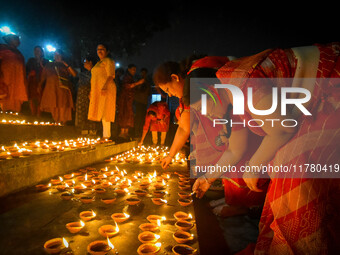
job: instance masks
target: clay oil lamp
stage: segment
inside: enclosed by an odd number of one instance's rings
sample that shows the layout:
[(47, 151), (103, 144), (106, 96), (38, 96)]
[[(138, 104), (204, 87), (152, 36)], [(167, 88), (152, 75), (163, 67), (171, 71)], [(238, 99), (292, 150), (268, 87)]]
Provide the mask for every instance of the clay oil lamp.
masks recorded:
[(129, 192), (127, 189), (116, 189), (115, 192), (119, 195), (124, 195)]
[(145, 231), (141, 233), (138, 236), (138, 240), (143, 243), (156, 243), (160, 237), (160, 236), (152, 232), (148, 231)]
[(32, 150), (27, 149), (23, 148), (22, 150), (21, 148), (21, 152), (23, 156), (30, 156), (32, 154)]
[(66, 227), (69, 231), (69, 232), (74, 234), (75, 233), (79, 232), (85, 225), (85, 223), (81, 221), (79, 222), (74, 222), (68, 223), (67, 222)]
[(177, 241), (176, 242), (181, 244), (186, 243), (193, 240), (193, 234), (190, 233), (185, 231), (179, 230), (178, 230), (173, 234), (173, 238)]
[(158, 221), (162, 221), (166, 220), (166, 217), (165, 216), (155, 215), (148, 215), (146, 219), (151, 223), (152, 223), (156, 224)]
[(120, 223), (124, 222), (130, 218), (130, 215), (129, 215), (125, 213), (115, 213), (111, 215), (111, 217), (115, 222)]
[(101, 201), (106, 204), (110, 204), (115, 202), (116, 201), (116, 197), (105, 197), (107, 198), (102, 198)]
[(108, 253), (109, 252), (114, 249), (114, 247), (110, 241), (108, 237), (107, 240), (108, 241), (95, 241), (90, 243), (87, 247), (87, 252), (92, 255), (104, 255)]
[(184, 191), (187, 191), (191, 189), (191, 186), (189, 185), (179, 185), (179, 188)]
[(183, 231), (188, 231), (193, 228), (194, 225), (195, 224), (186, 220), (180, 220), (176, 222), (175, 225), (177, 228)]
[(182, 220), (192, 219), (192, 215), (190, 214), (188, 214), (182, 211), (177, 211), (179, 212), (174, 213), (174, 217), (177, 221)]
[(159, 228), (159, 226), (153, 223), (144, 223), (140, 225), (139, 228), (143, 231), (149, 231), (153, 232), (158, 230)]
[(62, 249), (67, 248), (68, 248), (69, 244), (68, 243), (65, 239), (66, 238), (53, 238), (55, 239), (51, 239), (45, 242), (44, 246), (44, 250), (49, 254), (56, 254), (60, 253)]
[(86, 196), (82, 196), (81, 198), (80, 196), (80, 201), (85, 204), (88, 204), (93, 202), (94, 201), (94, 197)]
[(65, 186), (67, 185), (58, 185), (56, 188), (57, 190), (63, 192), (61, 191), (65, 191), (67, 187)]
[(140, 255), (151, 255), (155, 254), (159, 252), (161, 247), (161, 243), (157, 242), (159, 243), (152, 244), (154, 243), (147, 243), (143, 244), (138, 247), (137, 252)]
[(36, 190), (40, 192), (43, 191), (45, 191), (49, 189), (49, 186), (45, 184), (39, 184), (35, 186)]
[(103, 237), (107, 237), (110, 238), (114, 236), (119, 233), (119, 228), (117, 224), (115, 226), (111, 225), (105, 225), (101, 226), (98, 230), (99, 234), (103, 236)]
[(167, 200), (165, 200), (161, 198), (152, 198), (152, 202), (156, 205), (162, 205), (167, 203)]
[(192, 202), (192, 200), (191, 199), (181, 198), (177, 200), (180, 205), (183, 206), (189, 206)]
[(95, 218), (96, 216), (96, 212), (95, 214), (92, 210), (90, 211), (84, 211), (79, 214), (79, 216), (81, 219), (85, 221), (89, 221)]
[(85, 189), (86, 191), (87, 187), (88, 186), (86, 186), (82, 183), (79, 185), (74, 186), (75, 191), (76, 193), (80, 193), (84, 192)]
[(102, 188), (95, 188), (95, 192), (99, 194), (105, 193), (106, 191), (106, 189)]
[(191, 255), (196, 254), (196, 251), (198, 251), (190, 246), (182, 244), (177, 245), (173, 246), (172, 250), (175, 255)]
[(163, 198), (167, 193), (165, 191), (155, 190), (153, 193), (156, 198)]
[(126, 203), (129, 205), (136, 205), (140, 203), (141, 201), (139, 198), (135, 197), (130, 197), (126, 199)]
[(142, 183), (138, 186), (141, 187), (139, 188), (144, 190), (148, 189), (148, 188), (150, 184), (148, 183)]
[(66, 193), (62, 193), (60, 196), (62, 200), (71, 200), (72, 197), (73, 199), (73, 194), (68, 192), (64, 192)]
[(0, 156), (0, 160), (4, 160), (10, 157), (11, 155), (11, 153), (9, 152), (4, 152), (6, 153), (1, 153)]
[(51, 179), (50, 182), (52, 185), (57, 185), (61, 184), (62, 181), (59, 179)]
[(187, 199), (191, 197), (191, 193), (184, 191), (180, 191), (182, 192), (178, 192), (179, 197), (182, 198)]
[(144, 190), (136, 190), (135, 193), (138, 197), (143, 197), (147, 195), (147, 192)]

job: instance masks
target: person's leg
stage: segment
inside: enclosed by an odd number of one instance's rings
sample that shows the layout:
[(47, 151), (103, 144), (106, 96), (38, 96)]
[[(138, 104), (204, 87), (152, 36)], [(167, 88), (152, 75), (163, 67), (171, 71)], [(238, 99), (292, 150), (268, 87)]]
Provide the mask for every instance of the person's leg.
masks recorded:
[(153, 145), (157, 145), (158, 139), (158, 133), (159, 132), (155, 131), (150, 132), (152, 133), (152, 139)]
[(167, 133), (168, 132), (161, 132), (161, 145), (164, 145)]
[(111, 136), (111, 122), (108, 122), (103, 119), (102, 118), (103, 134), (103, 138), (110, 138)]

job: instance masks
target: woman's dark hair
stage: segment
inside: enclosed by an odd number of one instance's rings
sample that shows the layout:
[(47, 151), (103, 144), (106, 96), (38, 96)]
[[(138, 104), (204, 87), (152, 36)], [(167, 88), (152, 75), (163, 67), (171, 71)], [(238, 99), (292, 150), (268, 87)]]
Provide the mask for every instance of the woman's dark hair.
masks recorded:
[(97, 47), (100, 45), (104, 46), (104, 48), (108, 51), (110, 51), (109, 46), (105, 43), (99, 43), (98, 42)]
[(188, 71), (189, 71), (193, 61), (203, 57), (203, 56), (192, 55), (192, 56), (186, 58), (180, 62), (168, 61), (161, 64), (155, 69), (153, 77), (154, 82), (156, 86), (160, 86), (158, 85), (161, 84), (167, 83), (171, 81), (171, 74), (175, 74), (184, 79), (185, 78)]

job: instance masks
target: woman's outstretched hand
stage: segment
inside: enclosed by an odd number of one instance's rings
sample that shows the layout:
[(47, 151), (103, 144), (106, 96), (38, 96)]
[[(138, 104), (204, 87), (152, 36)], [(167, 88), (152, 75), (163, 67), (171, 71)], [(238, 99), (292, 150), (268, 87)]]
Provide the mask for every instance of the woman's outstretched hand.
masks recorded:
[(164, 158), (163, 158), (161, 162), (161, 165), (163, 169), (164, 169), (168, 168), (170, 163), (171, 163), (172, 159), (172, 157), (168, 156)]
[(195, 182), (192, 189), (194, 194), (195, 192), (197, 198), (202, 198), (203, 196), (210, 187), (211, 185), (212, 184), (208, 182), (207, 179), (200, 177)]

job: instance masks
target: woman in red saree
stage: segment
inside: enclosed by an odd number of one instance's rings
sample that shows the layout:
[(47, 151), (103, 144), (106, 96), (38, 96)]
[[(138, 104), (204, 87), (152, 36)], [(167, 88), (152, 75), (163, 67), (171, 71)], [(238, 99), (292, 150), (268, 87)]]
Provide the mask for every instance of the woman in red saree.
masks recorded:
[[(307, 176), (296, 176), (280, 173), (280, 175), (270, 174), (271, 182), (268, 189), (259, 227), (259, 235), (256, 245), (251, 245), (240, 254), (334, 254), (338, 251), (339, 227), (339, 183), (338, 179), (312, 179)], [(249, 131), (264, 136), (262, 143), (249, 161), (248, 166), (257, 166), (269, 164), (276, 166), (302, 165), (307, 164), (336, 165), (340, 164), (340, 121), (339, 88), (337, 84), (316, 79), (312, 87), (307, 87), (311, 91), (312, 99), (304, 106), (311, 112), (313, 116), (295, 115), (290, 111), (286, 118), (297, 117), (299, 127), (284, 130), (280, 127), (275, 128), (264, 125), (260, 128), (248, 127)], [(225, 82), (235, 84), (245, 93), (249, 85), (250, 78), (340, 78), (340, 43), (334, 43), (327, 45), (318, 45), (288, 49), (267, 50), (256, 55), (239, 59), (228, 63), (217, 71), (217, 77)], [(253, 90), (254, 108), (259, 109), (268, 109), (271, 105), (271, 83), (260, 84), (250, 83)], [(243, 177), (249, 188), (255, 191), (260, 191), (258, 186), (259, 176), (246, 173)], [(261, 119), (261, 116), (254, 116), (245, 104), (245, 111), (244, 120)], [(201, 183), (206, 185), (203, 180), (197, 180), (193, 188), (204, 194), (206, 188)], [(283, 119), (279, 114), (275, 113), (265, 117)], [(294, 83), (281, 84), (282, 88), (292, 86)], [(306, 84), (300, 84), (301, 88)]]
[(157, 145), (158, 141), (158, 132), (162, 133), (161, 134), (161, 143), (160, 141), (161, 146), (163, 146), (165, 142), (166, 136), (169, 129), (170, 119), (170, 112), (168, 108), (168, 106), (166, 102), (157, 101), (157, 102), (152, 103), (147, 110), (147, 111), (143, 128), (143, 131), (141, 139), (138, 145), (142, 145), (147, 133), (149, 129), (152, 134), (152, 139), (153, 145)]
[[(188, 89), (190, 85), (190, 78), (199, 77), (214, 77), (217, 70), (227, 62), (230, 61), (230, 57), (214, 57), (209, 56), (195, 60), (188, 70), (181, 74), (179, 64), (172, 62), (164, 63), (155, 73), (155, 83), (171, 96), (174, 95), (180, 98), (180, 103), (175, 115), (179, 120), (179, 127), (170, 150), (169, 156), (162, 160), (162, 165), (165, 169), (173, 157), (189, 137), (189, 133), (184, 134), (186, 130), (191, 130), (193, 133), (190, 138), (192, 144), (195, 149), (195, 153), (196, 165), (214, 165), (220, 159), (224, 152), (228, 147), (228, 143), (217, 145), (214, 140), (219, 134), (220, 129), (211, 129), (211, 120), (194, 110), (189, 119), (191, 109), (189, 108), (190, 94)], [(225, 201), (227, 205), (217, 214), (223, 214), (223, 216), (230, 216), (242, 213), (246, 213), (249, 207), (256, 206), (262, 206), (265, 198), (265, 191), (259, 193), (251, 191), (246, 185), (241, 176), (233, 176), (236, 178), (224, 178), (223, 182), (225, 193)], [(177, 90), (174, 84), (167, 84), (165, 78), (161, 77), (160, 71), (165, 77), (166, 73), (170, 78), (171, 82), (176, 84), (177, 80), (181, 89)], [(252, 147), (248, 150), (247, 155), (253, 151), (260, 142), (258, 138), (253, 137)], [(235, 127), (232, 132), (239, 133)], [(192, 126), (189, 129), (186, 125)], [(267, 185), (264, 183), (264, 190)]]

